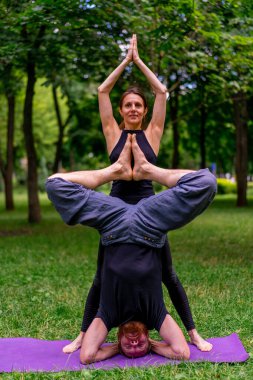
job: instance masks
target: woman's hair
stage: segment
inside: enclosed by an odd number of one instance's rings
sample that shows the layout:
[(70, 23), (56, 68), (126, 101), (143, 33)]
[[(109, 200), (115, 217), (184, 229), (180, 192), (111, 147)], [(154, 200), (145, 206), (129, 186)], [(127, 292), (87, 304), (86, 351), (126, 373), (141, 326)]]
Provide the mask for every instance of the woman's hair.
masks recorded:
[(141, 97), (143, 101), (144, 105), (144, 108), (147, 108), (147, 101), (145, 95), (141, 89), (139, 87), (135, 86), (131, 86), (123, 93), (120, 99), (119, 106), (121, 108), (122, 108), (123, 102), (125, 97), (130, 94), (135, 94)]
[[(131, 86), (123, 93), (120, 99), (119, 104), (120, 109), (122, 108), (125, 97), (130, 94), (134, 94), (139, 96), (142, 98), (144, 105), (145, 110), (147, 107), (147, 101), (144, 92), (137, 86)], [(145, 129), (146, 125), (145, 120), (145, 116), (142, 121), (142, 129)], [(119, 126), (120, 129), (124, 129), (125, 126), (124, 121), (122, 121)]]

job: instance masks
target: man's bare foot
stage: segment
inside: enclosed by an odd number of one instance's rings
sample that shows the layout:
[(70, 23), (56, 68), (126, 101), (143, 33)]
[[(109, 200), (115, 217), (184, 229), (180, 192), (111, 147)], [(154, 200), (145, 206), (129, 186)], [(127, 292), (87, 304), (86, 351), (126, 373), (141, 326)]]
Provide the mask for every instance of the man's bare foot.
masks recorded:
[(198, 333), (196, 329), (195, 329), (188, 331), (188, 333), (190, 338), (190, 342), (194, 345), (201, 351), (206, 352), (211, 351), (211, 350), (213, 347), (213, 345), (202, 338)]
[(81, 348), (82, 342), (85, 334), (84, 332), (80, 332), (76, 339), (69, 344), (63, 347), (62, 351), (67, 354), (68, 354), (72, 353), (76, 351), (80, 348)]
[(147, 160), (144, 154), (140, 148), (137, 142), (135, 133), (132, 136), (132, 151), (134, 158), (133, 179), (133, 180), (137, 181), (150, 178), (149, 177), (149, 170), (151, 166), (151, 165)]
[(128, 134), (126, 142), (122, 151), (118, 159), (115, 163), (115, 169), (117, 172), (117, 179), (128, 181), (132, 181), (132, 173), (131, 162), (132, 154), (131, 145), (131, 141), (132, 135)]

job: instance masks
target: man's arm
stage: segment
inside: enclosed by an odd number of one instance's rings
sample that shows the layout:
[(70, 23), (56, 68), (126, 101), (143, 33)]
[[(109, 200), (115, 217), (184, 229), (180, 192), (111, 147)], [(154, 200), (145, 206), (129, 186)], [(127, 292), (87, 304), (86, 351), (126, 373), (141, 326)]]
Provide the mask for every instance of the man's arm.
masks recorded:
[(107, 346), (100, 347), (97, 352), (92, 361), (86, 362), (87, 364), (93, 362), (101, 361), (111, 357), (119, 353), (118, 343), (114, 343)]
[(151, 350), (157, 354), (165, 357), (170, 359), (179, 360), (186, 360), (186, 357), (180, 353), (176, 352), (170, 345), (164, 342), (152, 340), (153, 339), (149, 339), (149, 340), (151, 344)]

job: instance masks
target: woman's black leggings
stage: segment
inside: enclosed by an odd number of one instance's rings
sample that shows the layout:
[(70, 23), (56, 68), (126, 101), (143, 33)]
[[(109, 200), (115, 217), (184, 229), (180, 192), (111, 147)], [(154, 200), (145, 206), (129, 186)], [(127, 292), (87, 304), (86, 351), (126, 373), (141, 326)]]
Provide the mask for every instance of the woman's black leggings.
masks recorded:
[[(185, 291), (172, 265), (172, 258), (168, 240), (167, 238), (161, 253), (162, 261), (162, 280), (168, 291), (172, 302), (184, 325), (187, 331), (195, 328), (189, 302)], [(97, 271), (86, 300), (82, 324), (81, 331), (85, 332), (86, 331), (96, 315), (98, 310), (100, 298), (101, 282), (101, 273), (103, 264), (104, 250), (100, 240), (98, 255), (97, 266)]]

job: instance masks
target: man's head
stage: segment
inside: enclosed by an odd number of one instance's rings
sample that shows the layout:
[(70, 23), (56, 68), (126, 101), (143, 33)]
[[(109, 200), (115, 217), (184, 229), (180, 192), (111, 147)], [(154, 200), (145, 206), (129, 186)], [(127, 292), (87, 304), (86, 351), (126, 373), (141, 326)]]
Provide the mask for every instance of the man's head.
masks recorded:
[(143, 323), (139, 322), (131, 321), (120, 326), (118, 332), (118, 342), (120, 351), (128, 357), (132, 357), (135, 358), (143, 356), (150, 350), (150, 345), (148, 331), (147, 327)]

